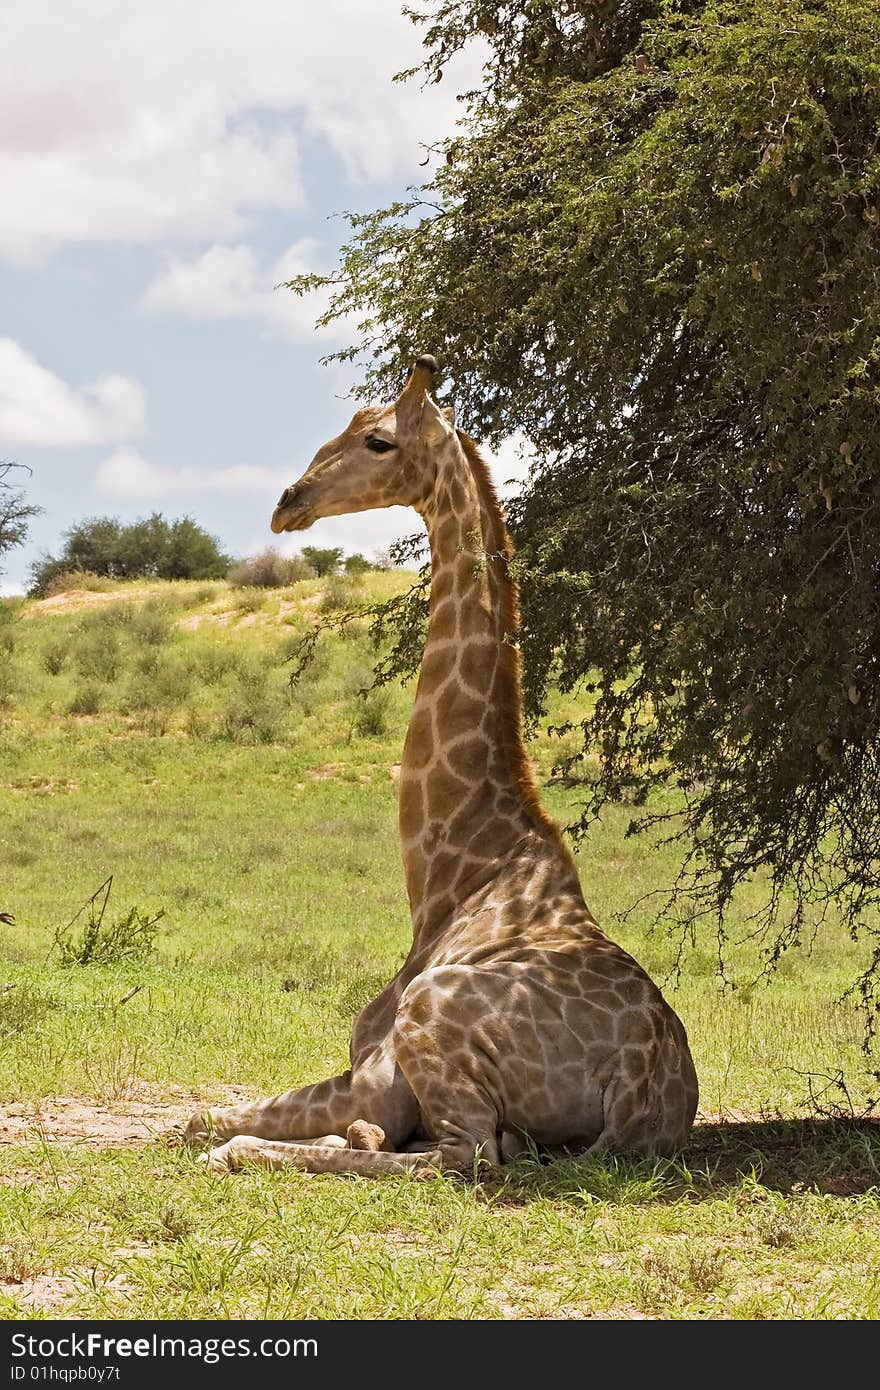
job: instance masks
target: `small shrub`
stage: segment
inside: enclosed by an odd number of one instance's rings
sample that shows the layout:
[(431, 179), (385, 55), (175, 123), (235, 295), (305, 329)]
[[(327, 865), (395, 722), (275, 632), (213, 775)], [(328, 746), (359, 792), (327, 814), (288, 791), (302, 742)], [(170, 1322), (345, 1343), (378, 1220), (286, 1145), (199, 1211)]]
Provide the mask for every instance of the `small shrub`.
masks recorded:
[(258, 667), (250, 667), (239, 671), (237, 685), (227, 702), (221, 717), (221, 727), (225, 737), (236, 743), (272, 743), (280, 736), (285, 713), (285, 701), (280, 692), (270, 687), (265, 671)]
[(321, 612), (329, 612), (343, 610), (349, 607), (355, 599), (356, 587), (349, 576), (334, 575), (330, 579), (322, 596), (319, 607)]
[(186, 713), (185, 730), (188, 736), (201, 742), (210, 738), (214, 727), (211, 717), (205, 711), (195, 708), (189, 708)]
[(266, 595), (255, 588), (243, 588), (233, 595), (234, 606), (241, 613), (249, 613), (256, 612), (266, 604)]
[(130, 634), (135, 643), (156, 646), (161, 645), (168, 641), (172, 632), (172, 620), (167, 606), (154, 603), (148, 603), (133, 613), (130, 623)]
[(220, 591), (220, 586), (216, 584), (200, 585), (192, 596), (192, 602), (198, 606), (202, 606), (216, 599)]
[(108, 613), (99, 619), (97, 614), (82, 623), (74, 639), (73, 658), (76, 671), (84, 679), (109, 683), (115, 682), (123, 663), (123, 654), (115, 616)]
[(19, 685), (18, 670), (14, 663), (8, 656), (0, 657), (0, 713), (7, 712), (13, 707), (18, 693)]
[(763, 1243), (774, 1249), (781, 1249), (800, 1244), (807, 1244), (815, 1238), (815, 1231), (803, 1208), (790, 1202), (779, 1208), (774, 1208), (763, 1216), (759, 1224), (759, 1236)]
[(123, 703), (124, 710), (139, 716), (140, 726), (152, 736), (160, 736), (168, 731), (174, 712), (185, 704), (192, 685), (192, 672), (190, 667), (174, 655), (161, 653), (156, 647), (141, 652), (136, 669), (129, 681)]
[(373, 569), (373, 565), (361, 553), (354, 553), (347, 556), (344, 561), (343, 567), (346, 574), (351, 575), (357, 575), (362, 574)]
[(281, 645), (281, 652), (284, 662), (290, 664), (290, 672), (288, 676), (288, 696), (292, 704), (307, 716), (314, 713), (324, 699), (324, 682), (332, 667), (331, 649), (327, 643), (319, 643), (313, 647), (308, 662), (291, 683), (290, 673), (295, 672), (301, 655), (302, 637), (292, 633)]
[(70, 654), (70, 645), (68, 639), (60, 637), (52, 637), (43, 650), (43, 664), (47, 672), (54, 676), (60, 675), (67, 665)]
[(23, 1033), (39, 1025), (50, 1010), (57, 1007), (55, 999), (39, 990), (29, 983), (23, 981), (0, 993), (0, 1040), (20, 1037)]
[(386, 687), (377, 687), (358, 697), (354, 709), (351, 727), (353, 734), (360, 737), (380, 737), (388, 732), (391, 700), (391, 691)]
[(96, 715), (100, 710), (102, 705), (102, 691), (100, 686), (93, 681), (86, 681), (77, 687), (67, 707), (67, 712), (73, 715), (86, 716)]
[[(154, 952), (159, 920), (165, 915), (162, 909), (151, 918), (134, 907), (122, 916), (104, 921), (113, 881), (112, 875), (86, 903), (66, 926), (56, 929), (54, 939), (61, 966), (98, 964), (106, 965), (128, 960), (144, 960)], [(87, 918), (77, 934), (72, 929), (85, 911)]]
[(289, 558), (287, 583), (292, 584), (316, 578), (316, 572), (312, 566), (303, 556), (297, 555)]
[(240, 560), (229, 569), (227, 577), (231, 584), (238, 587), (281, 588), (303, 578), (314, 577), (315, 571), (301, 556), (286, 557), (270, 546), (255, 556)]
[(196, 649), (190, 649), (191, 668), (200, 681), (207, 685), (216, 685), (236, 669), (239, 663), (239, 655), (233, 648), (217, 643), (206, 644)]
[(107, 576), (101, 576), (87, 570), (65, 569), (51, 576), (39, 588), (39, 597), (51, 597), (72, 591), (109, 592), (117, 587), (117, 581)]

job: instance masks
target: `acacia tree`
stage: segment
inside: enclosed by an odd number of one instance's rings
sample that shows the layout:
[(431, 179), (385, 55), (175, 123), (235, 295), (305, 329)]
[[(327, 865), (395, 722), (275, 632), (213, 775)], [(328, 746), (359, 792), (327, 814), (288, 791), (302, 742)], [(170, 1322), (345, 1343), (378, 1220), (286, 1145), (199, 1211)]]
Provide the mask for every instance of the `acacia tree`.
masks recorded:
[[(683, 921), (711, 912), (720, 928), (736, 886), (760, 872), (769, 886), (759, 923), (770, 962), (831, 908), (866, 942), (866, 970), (857, 984), (871, 1018), (880, 966), (880, 318), (880, 13), (875, 0), (719, 0), (715, 3), (445, 0), (425, 12), (426, 78), (440, 79), (447, 60), (474, 36), (489, 46), (484, 87), (470, 96), (462, 124), (437, 150), (439, 173), (407, 201), (352, 219), (326, 320), (355, 312), (362, 336), (337, 356), (365, 361), (363, 395), (388, 397), (417, 349), (435, 351), (453, 385), (461, 425), (489, 443), (522, 430), (542, 461), (511, 511), (523, 592), (523, 644), (529, 709), (540, 711), (548, 681), (595, 692), (595, 707), (583, 723), (584, 746), (601, 752), (601, 776), (583, 813), (582, 828), (604, 800), (627, 794), (647, 807), (638, 827), (674, 813), (648, 796), (670, 782), (681, 791), (670, 828), (688, 850), (675, 898)], [(389, 673), (411, 656), (421, 592), (379, 622), (404, 621)]]
[(23, 467), (11, 462), (0, 462), (0, 573), (4, 572), (2, 565), (2, 557), (6, 551), (22, 543), (27, 538), (29, 520), (39, 514), (40, 508), (26, 503), (23, 491), (12, 482), (13, 470)]

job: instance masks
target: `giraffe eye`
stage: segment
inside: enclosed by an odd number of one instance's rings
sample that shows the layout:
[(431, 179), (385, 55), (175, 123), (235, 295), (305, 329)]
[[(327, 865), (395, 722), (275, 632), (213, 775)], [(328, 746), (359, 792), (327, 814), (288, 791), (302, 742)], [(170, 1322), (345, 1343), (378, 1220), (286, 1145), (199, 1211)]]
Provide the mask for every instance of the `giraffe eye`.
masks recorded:
[(394, 449), (396, 445), (378, 437), (368, 437), (365, 441), (366, 447), (373, 452), (380, 454), (386, 453)]

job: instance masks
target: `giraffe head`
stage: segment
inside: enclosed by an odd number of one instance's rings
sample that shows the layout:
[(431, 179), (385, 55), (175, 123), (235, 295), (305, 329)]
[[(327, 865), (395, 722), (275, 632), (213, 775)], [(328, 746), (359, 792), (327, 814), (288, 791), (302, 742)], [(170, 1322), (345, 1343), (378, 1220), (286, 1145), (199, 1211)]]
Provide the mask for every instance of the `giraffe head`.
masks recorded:
[(272, 532), (305, 530), (322, 517), (404, 504), (420, 509), (431, 495), (435, 481), (437, 457), (445, 445), (456, 439), (452, 411), (439, 408), (428, 394), (438, 365), (432, 356), (419, 356), (397, 401), (386, 407), (368, 407), (357, 412), (344, 432), (324, 445), (316, 454), (303, 476), (282, 494), (271, 519)]

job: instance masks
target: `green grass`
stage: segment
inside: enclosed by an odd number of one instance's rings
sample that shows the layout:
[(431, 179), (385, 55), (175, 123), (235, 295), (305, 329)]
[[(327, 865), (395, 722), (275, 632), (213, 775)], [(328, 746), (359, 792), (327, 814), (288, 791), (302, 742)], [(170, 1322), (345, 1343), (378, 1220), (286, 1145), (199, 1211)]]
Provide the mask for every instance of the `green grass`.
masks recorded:
[[(328, 639), (303, 686), (291, 693), (284, 657), (324, 603), (320, 581), (304, 581), (250, 609), (225, 585), (131, 585), (82, 609), (5, 603), (0, 667), (0, 908), (17, 919), (3, 926), (0, 1007), (0, 1255), (0, 1315), (11, 1317), (447, 1317), (876, 1318), (880, 1312), (880, 1133), (845, 1117), (866, 1107), (872, 1090), (858, 1011), (839, 997), (862, 963), (858, 946), (832, 928), (809, 953), (791, 951), (768, 984), (751, 984), (761, 965), (753, 942), (731, 948), (732, 988), (721, 990), (712, 939), (687, 946), (680, 985), (665, 988), (689, 1031), (708, 1119), (678, 1163), (520, 1162), (500, 1181), (474, 1187), (456, 1179), (378, 1180), (250, 1173), (219, 1181), (205, 1177), (186, 1153), (150, 1141), (119, 1147), (129, 1132), (143, 1135), (226, 1093), (269, 1094), (344, 1068), (352, 1017), (401, 963), (410, 932), (397, 837), (393, 764), (399, 760), (411, 691), (394, 688), (386, 703), (363, 719), (357, 690), (370, 663), (365, 633)], [(619, 919), (646, 892), (669, 885), (677, 864), (669, 848), (623, 837), (631, 810), (613, 806), (577, 852), (586, 896), (601, 923), (662, 982), (674, 967), (677, 943), (650, 928), (650, 903)], [(152, 950), (108, 964), (64, 965), (56, 934), (112, 874), (107, 920), (162, 912)], [(761, 895), (753, 888), (725, 924), (734, 943)], [(546, 801), (562, 822), (574, 813), (574, 793), (551, 787)], [(72, 713), (78, 691), (90, 680), (100, 693), (96, 713)], [(402, 576), (379, 574), (364, 579), (362, 593), (390, 592)], [(543, 734), (534, 745), (541, 772), (549, 773), (552, 746)], [(85, 917), (67, 935), (79, 941)]]

